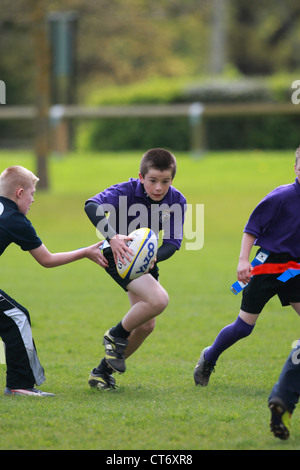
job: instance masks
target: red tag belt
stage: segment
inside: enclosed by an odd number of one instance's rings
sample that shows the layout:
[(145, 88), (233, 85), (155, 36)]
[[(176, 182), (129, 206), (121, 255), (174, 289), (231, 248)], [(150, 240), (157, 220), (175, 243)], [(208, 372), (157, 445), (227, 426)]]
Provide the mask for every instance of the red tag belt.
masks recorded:
[(269, 274), (275, 274), (282, 273), (289, 269), (295, 269), (300, 270), (300, 264), (296, 262), (292, 261), (291, 261), (287, 263), (266, 263), (259, 265), (255, 266), (251, 272), (251, 277), (252, 275)]

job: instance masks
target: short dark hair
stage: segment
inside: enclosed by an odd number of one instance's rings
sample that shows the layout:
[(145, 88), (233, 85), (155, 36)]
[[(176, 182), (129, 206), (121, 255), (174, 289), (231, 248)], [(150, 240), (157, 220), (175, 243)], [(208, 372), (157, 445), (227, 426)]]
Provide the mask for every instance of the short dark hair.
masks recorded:
[(143, 156), (140, 165), (140, 174), (144, 177), (151, 167), (161, 171), (168, 170), (170, 169), (172, 173), (172, 180), (175, 176), (177, 168), (176, 159), (172, 153), (167, 150), (160, 148), (154, 148), (147, 151)]

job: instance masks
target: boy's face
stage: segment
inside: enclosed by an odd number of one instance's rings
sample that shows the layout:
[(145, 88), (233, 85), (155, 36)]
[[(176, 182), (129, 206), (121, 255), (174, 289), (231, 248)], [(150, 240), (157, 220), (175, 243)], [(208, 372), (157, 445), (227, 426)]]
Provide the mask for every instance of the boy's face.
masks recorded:
[(25, 216), (28, 213), (31, 205), (34, 200), (35, 189), (35, 185), (34, 185), (27, 189), (19, 188), (16, 192), (16, 203), (20, 212), (22, 212)]
[(297, 162), (294, 166), (296, 175), (297, 175), (298, 181), (300, 184), (300, 158), (298, 158)]
[(139, 178), (141, 182), (144, 186), (146, 192), (150, 198), (154, 201), (158, 201), (162, 200), (167, 193), (172, 182), (172, 170), (165, 170), (161, 171), (151, 167), (144, 177), (139, 173)]

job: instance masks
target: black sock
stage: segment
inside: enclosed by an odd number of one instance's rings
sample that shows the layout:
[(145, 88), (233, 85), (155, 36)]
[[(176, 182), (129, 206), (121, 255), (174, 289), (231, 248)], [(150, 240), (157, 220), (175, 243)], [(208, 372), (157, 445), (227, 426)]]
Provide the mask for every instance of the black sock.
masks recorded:
[(117, 337), (123, 338), (127, 339), (130, 334), (130, 332), (129, 332), (123, 328), (122, 323), (123, 322), (119, 322), (116, 326), (112, 327), (109, 332), (112, 336)]
[(101, 374), (105, 373), (110, 375), (111, 373), (112, 375), (113, 371), (108, 365), (105, 359), (106, 358), (103, 358), (98, 366), (98, 367), (93, 369), (93, 373), (98, 374), (96, 373), (101, 373)]

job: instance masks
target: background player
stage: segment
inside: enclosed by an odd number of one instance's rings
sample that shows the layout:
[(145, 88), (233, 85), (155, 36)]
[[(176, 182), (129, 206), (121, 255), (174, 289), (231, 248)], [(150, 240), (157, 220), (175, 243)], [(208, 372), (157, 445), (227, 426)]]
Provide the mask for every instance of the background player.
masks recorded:
[(292, 415), (298, 403), (300, 394), (300, 340), (296, 347), (291, 352), (284, 365), (278, 380), (271, 391), (268, 402), (271, 413), (270, 427), (275, 437), (284, 440), (288, 440), (290, 433), (290, 424)]
[(264, 198), (253, 211), (244, 230), (237, 272), (238, 281), (249, 284), (244, 288), (240, 312), (235, 322), (222, 329), (211, 347), (204, 349), (194, 370), (195, 385), (207, 386), (210, 376), (220, 355), (239, 340), (251, 334), (260, 313), (270, 298), (277, 294), (283, 306), (291, 305), (299, 315), (300, 313), (300, 275), (285, 282), (278, 281), (278, 274), (262, 274), (251, 277), (253, 268), (249, 260), (250, 253), (253, 245), (257, 245), (269, 253), (266, 263), (262, 266), (272, 271), (272, 264), (280, 265), (284, 268), (284, 264), (291, 262), (300, 262), (300, 219), (298, 215), (300, 211), (300, 146), (296, 151), (296, 161), (294, 167), (297, 177), (294, 183), (281, 186), (275, 189)]

